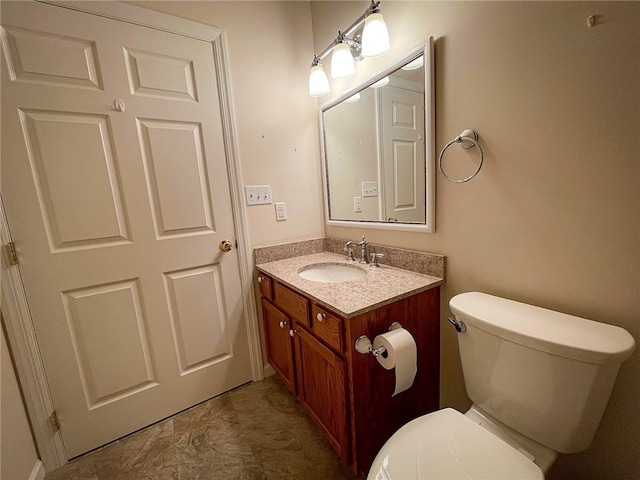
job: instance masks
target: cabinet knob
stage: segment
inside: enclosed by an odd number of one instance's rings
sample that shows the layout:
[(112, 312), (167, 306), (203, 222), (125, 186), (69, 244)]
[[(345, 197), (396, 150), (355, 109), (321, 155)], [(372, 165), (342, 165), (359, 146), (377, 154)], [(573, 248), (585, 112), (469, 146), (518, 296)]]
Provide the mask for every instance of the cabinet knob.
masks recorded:
[(257, 280), (259, 284), (260, 283), (263, 281), (263, 277), (262, 276), (258, 276)]
[(292, 329), (289, 330), (289, 335), (292, 337), (294, 337), (295, 333), (296, 335), (296, 330)]
[(326, 316), (326, 314), (322, 313), (318, 313), (316, 317), (319, 322), (323, 322), (325, 320)]
[(284, 328), (287, 324), (287, 322), (285, 321), (280, 321), (279, 324), (280, 328)]

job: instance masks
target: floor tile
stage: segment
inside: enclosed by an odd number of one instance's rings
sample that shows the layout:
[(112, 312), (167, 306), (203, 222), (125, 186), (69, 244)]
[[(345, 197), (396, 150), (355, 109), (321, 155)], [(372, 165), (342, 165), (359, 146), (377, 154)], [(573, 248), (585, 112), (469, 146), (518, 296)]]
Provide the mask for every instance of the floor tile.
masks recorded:
[(68, 464), (46, 476), (44, 480), (286, 480), (290, 479), (355, 480), (355, 476), (339, 458), (303, 409), (276, 376), (233, 390), (113, 443)]

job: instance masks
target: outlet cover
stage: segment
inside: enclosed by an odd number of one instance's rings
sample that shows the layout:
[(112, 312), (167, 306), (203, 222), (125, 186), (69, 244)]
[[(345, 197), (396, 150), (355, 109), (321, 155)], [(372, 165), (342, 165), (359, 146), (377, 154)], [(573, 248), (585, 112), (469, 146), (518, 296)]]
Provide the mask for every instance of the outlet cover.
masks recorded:
[(353, 202), (354, 200), (354, 213), (358, 213), (362, 212), (362, 198), (360, 197), (354, 197)]
[(286, 207), (285, 202), (276, 202), (275, 204), (276, 218), (277, 221), (283, 221), (287, 219)]

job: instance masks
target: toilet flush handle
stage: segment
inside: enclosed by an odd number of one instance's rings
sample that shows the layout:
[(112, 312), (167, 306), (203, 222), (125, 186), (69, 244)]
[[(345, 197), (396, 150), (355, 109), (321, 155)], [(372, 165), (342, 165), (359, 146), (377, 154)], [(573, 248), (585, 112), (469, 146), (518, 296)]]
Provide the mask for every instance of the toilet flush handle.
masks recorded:
[(462, 321), (448, 317), (448, 321), (453, 325), (458, 333), (464, 333), (466, 330), (466, 325)]

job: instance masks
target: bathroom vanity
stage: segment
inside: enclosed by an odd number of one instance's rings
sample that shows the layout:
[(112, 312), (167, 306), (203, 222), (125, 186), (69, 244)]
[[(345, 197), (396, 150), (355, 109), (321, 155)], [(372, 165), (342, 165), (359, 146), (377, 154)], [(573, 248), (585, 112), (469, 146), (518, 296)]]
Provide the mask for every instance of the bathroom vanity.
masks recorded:
[[(443, 279), (386, 266), (375, 268), (346, 261), (346, 256), (328, 252), (320, 252), (257, 265), (268, 360), (287, 387), (301, 403), (338, 453), (356, 472), (366, 474), (378, 450), (397, 429), (414, 418), (439, 408), (439, 351), (440, 287)], [(414, 336), (417, 348), (417, 373), (412, 387), (392, 397), (395, 386), (395, 370), (384, 369), (372, 354), (358, 353), (355, 348), (356, 339), (365, 334), (371, 341), (379, 334), (386, 332), (395, 321)], [(299, 272), (320, 265), (345, 265), (344, 269), (359, 269), (359, 278), (335, 283), (310, 280), (300, 277)]]

